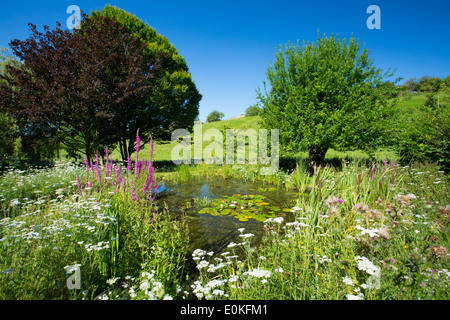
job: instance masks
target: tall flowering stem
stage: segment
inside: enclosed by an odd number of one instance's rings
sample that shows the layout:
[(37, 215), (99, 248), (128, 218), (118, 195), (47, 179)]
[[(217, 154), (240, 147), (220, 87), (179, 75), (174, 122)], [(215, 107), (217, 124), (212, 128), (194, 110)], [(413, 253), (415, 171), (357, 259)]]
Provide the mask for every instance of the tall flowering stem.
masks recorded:
[(81, 183), (79, 175), (76, 176), (77, 185), (78, 193), (82, 194), (81, 193)]
[(127, 159), (127, 170), (130, 174), (132, 172), (132, 168), (130, 156), (128, 156)]

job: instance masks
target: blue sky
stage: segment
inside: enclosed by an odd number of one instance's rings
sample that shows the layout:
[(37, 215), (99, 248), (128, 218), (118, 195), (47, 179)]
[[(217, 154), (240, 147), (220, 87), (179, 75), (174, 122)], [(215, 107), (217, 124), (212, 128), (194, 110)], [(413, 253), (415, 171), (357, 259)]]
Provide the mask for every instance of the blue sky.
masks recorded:
[[(262, 87), (268, 64), (273, 60), (280, 45), (299, 40), (316, 41), (317, 30), (328, 35), (335, 32), (342, 39), (351, 37), (352, 33), (366, 45), (377, 67), (384, 69), (397, 69), (395, 76), (407, 79), (413, 77), (418, 78), (424, 75), (443, 77), (450, 75), (450, 1), (408, 1), (404, 0), (388, 1), (375, 0), (343, 1), (289, 1), (285, 0), (271, 1), (237, 0), (219, 1), (152, 1), (87, 1), (81, 0), (59, 1), (0, 1), (0, 46), (7, 47), (11, 40), (16, 38), (24, 40), (30, 36), (27, 23), (32, 22), (41, 30), (45, 24), (54, 29), (57, 20), (65, 27), (68, 16), (66, 10), (69, 5), (77, 5), (85, 12), (102, 8), (108, 3), (132, 13), (169, 39), (185, 59), (198, 89), (203, 96), (200, 106), (200, 120), (205, 121), (207, 115), (214, 109), (224, 112), (226, 118), (242, 115), (247, 107), (257, 102), (255, 89)], [(367, 29), (366, 22), (370, 15), (366, 11), (369, 5), (378, 5), (381, 10), (381, 29)]]

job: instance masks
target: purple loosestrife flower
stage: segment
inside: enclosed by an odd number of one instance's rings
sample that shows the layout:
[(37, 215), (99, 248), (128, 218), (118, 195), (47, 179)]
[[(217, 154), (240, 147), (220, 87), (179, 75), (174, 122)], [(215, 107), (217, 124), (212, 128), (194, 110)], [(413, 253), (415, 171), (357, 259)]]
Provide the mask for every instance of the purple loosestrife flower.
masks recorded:
[(154, 147), (154, 143), (152, 139), (150, 142), (150, 162), (152, 162)]
[(94, 168), (92, 160), (90, 160), (90, 170), (92, 173), (92, 179), (96, 178), (95, 177), (95, 174), (93, 168)]
[(136, 160), (138, 157), (138, 155), (140, 151), (140, 141), (141, 141), (139, 136), (137, 134), (136, 139)]
[(110, 162), (108, 168), (108, 175), (109, 177), (111, 173), (114, 165), (113, 159), (110, 159)]
[(132, 184), (131, 190), (132, 200), (137, 201), (138, 199), (138, 197), (136, 191), (134, 181)]
[(97, 176), (97, 180), (100, 185), (101, 183), (101, 173), (99, 167), (99, 158), (97, 153), (96, 156), (96, 161), (95, 168)]
[(126, 179), (124, 179), (122, 180), (123, 190), (123, 191), (125, 195), (127, 190), (126, 185)]
[(85, 159), (86, 175), (86, 183), (88, 180), (90, 167), (89, 166), (89, 160), (87, 159)]
[(140, 179), (140, 174), (142, 166), (142, 162), (138, 160), (137, 160), (135, 164), (135, 174), (136, 178)]
[(127, 169), (130, 174), (132, 172), (132, 168), (130, 156), (128, 156), (127, 161)]
[(81, 184), (80, 179), (78, 174), (76, 177), (78, 191), (81, 195)]
[(116, 183), (119, 183), (119, 185), (122, 180), (121, 171), (121, 166), (119, 165), (115, 167), (116, 179)]
[(376, 168), (376, 166), (374, 162), (372, 169), (370, 176), (371, 174), (371, 180), (372, 182), (374, 181), (374, 177)]

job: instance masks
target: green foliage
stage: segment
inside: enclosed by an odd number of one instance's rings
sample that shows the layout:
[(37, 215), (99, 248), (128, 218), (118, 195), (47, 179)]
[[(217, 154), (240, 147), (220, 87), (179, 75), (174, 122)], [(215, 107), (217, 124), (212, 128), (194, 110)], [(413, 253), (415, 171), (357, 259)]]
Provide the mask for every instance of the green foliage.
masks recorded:
[[(138, 103), (128, 110), (123, 116), (128, 119), (128, 125), (123, 127), (117, 134), (122, 137), (129, 137), (133, 142), (138, 128), (143, 143), (147, 143), (151, 136), (153, 140), (161, 139), (170, 140), (172, 131), (178, 128), (191, 129), (194, 121), (198, 115), (198, 107), (202, 96), (198, 91), (187, 66), (186, 62), (173, 45), (169, 43), (168, 39), (159, 33), (134, 15), (116, 7), (106, 5), (99, 13), (106, 17), (113, 18), (121, 25), (126, 27), (133, 36), (145, 45), (143, 55), (149, 59), (154, 59), (162, 52), (161, 62), (162, 68), (156, 72), (150, 82), (151, 86), (142, 97)], [(135, 150), (131, 147), (126, 150), (121, 146), (122, 159), (126, 159), (127, 153), (131, 154)], [(142, 105), (148, 106), (142, 109)]]
[(440, 88), (442, 79), (435, 77), (431, 77), (425, 76), (420, 79), (419, 84), (419, 91), (426, 92), (438, 92)]
[(407, 122), (400, 123), (402, 130), (399, 130), (398, 143), (397, 147), (402, 163), (408, 163), (415, 161), (429, 161), (437, 163), (442, 170), (449, 172), (450, 168), (450, 100), (447, 96), (443, 101), (439, 101), (436, 95), (433, 94), (428, 96), (423, 106), (416, 109), (413, 116), (409, 118)]
[(249, 107), (245, 110), (245, 117), (257, 116), (261, 114), (262, 110), (257, 105), (253, 105)]
[(0, 113), (0, 166), (6, 165), (8, 162), (14, 158), (15, 154), (16, 145), (15, 140), (17, 130), (16, 128), (15, 121), (10, 117), (6, 114)]
[(284, 209), (279, 207), (270, 205), (263, 195), (234, 194), (233, 196), (228, 197), (224, 196), (213, 200), (198, 212), (200, 214), (208, 214), (213, 216), (222, 215), (228, 215), (234, 217), (240, 221), (247, 221), (251, 219), (262, 222), (269, 218), (275, 218), (277, 213), (281, 213)]
[[(264, 223), (265, 232), (261, 243), (255, 244), (251, 233), (245, 233), (244, 229), (239, 230), (243, 243), (230, 243), (224, 253), (207, 252), (197, 249), (192, 253), (201, 274), (193, 286), (193, 293), (200, 299), (267, 300), (346, 300), (356, 299), (373, 300), (397, 300), (432, 299), (447, 300), (449, 296), (448, 255), (449, 206), (443, 206), (449, 199), (447, 191), (448, 178), (433, 166), (423, 166), (421, 170), (405, 168), (386, 163), (371, 169), (358, 165), (348, 165), (338, 172), (328, 168), (320, 169), (312, 178), (314, 182), (308, 197), (298, 197), (297, 205), (292, 208), (296, 219), (292, 221), (285, 221), (281, 218), (269, 219)], [(227, 260), (221, 264), (218, 256)]]
[(216, 121), (220, 121), (224, 116), (224, 114), (223, 113), (216, 110), (214, 110), (207, 116), (206, 121), (208, 123), (214, 122)]
[(319, 34), (316, 43), (305, 42), (303, 47), (289, 43), (284, 50), (281, 46), (275, 60), (268, 68), (267, 73), (270, 89), (264, 84), (265, 92), (258, 91), (258, 97), (261, 101), (263, 126), (268, 129), (280, 129), (281, 152), (297, 152), (308, 147), (311, 165), (321, 165), (329, 147), (339, 150), (357, 150), (371, 151), (387, 142), (389, 127), (385, 125), (392, 112), (392, 99), (396, 90), (390, 83), (382, 81), (385, 77), (393, 75), (388, 72), (384, 73), (375, 67), (373, 60), (369, 59), (368, 51), (365, 47), (360, 53), (360, 44), (353, 36), (348, 43), (345, 39), (341, 42), (337, 35), (321, 38)]
[(449, 88), (450, 77), (445, 78), (431, 77), (426, 75), (418, 79), (412, 78), (405, 82), (401, 87), (406, 90), (418, 92), (422, 92), (435, 93), (439, 91), (440, 89), (444, 89), (444, 87)]
[[(17, 134), (17, 128), (14, 119), (5, 113), (0, 113), (0, 166), (6, 165), (15, 155), (15, 149)], [(4, 48), (0, 48), (0, 74), (5, 74), (7, 65), (18, 65), (18, 61), (14, 59), (8, 49)], [(0, 79), (0, 83), (5, 80)]]

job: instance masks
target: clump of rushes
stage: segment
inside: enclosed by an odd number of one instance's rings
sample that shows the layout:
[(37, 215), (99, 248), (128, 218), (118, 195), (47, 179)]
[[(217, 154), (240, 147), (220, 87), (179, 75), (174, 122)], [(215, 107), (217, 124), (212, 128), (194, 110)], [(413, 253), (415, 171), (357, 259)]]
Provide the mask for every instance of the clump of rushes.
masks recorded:
[(342, 299), (346, 300), (377, 299), (449, 299), (450, 269), (448, 232), (450, 225), (447, 214), (449, 199), (447, 188), (449, 178), (429, 165), (420, 171), (414, 168), (400, 167), (386, 161), (383, 166), (370, 166), (345, 165), (340, 172), (324, 167), (314, 174), (311, 192), (307, 197), (301, 195), (292, 211), (296, 217), (293, 222), (284, 222), (282, 217), (266, 220), (263, 244), (254, 248), (248, 243), (230, 244), (228, 253), (214, 255), (199, 251), (193, 251), (201, 275), (192, 285), (192, 293), (202, 299)]

